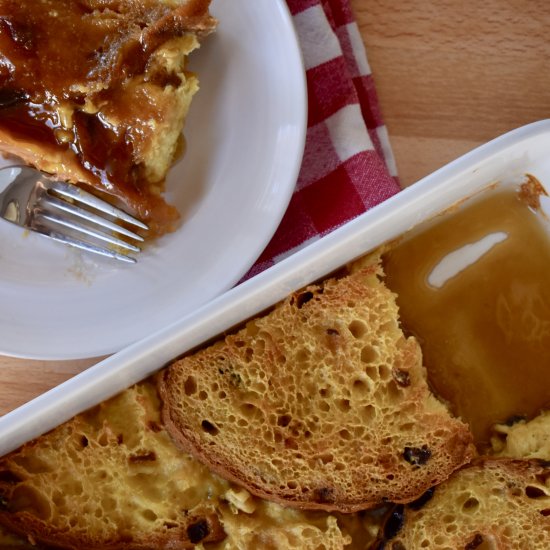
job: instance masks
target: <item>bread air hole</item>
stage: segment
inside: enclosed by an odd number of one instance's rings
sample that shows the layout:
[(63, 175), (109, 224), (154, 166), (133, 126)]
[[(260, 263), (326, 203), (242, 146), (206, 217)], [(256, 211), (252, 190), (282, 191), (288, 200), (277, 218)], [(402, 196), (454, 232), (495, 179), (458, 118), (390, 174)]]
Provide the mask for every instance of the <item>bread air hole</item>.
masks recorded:
[(198, 395), (199, 399), (203, 401), (207, 400), (208, 396), (207, 392), (201, 390)]
[(277, 419), (277, 425), (281, 427), (287, 427), (290, 423), (292, 419), (291, 415), (285, 414), (284, 415), (280, 415)]
[(363, 321), (359, 320), (353, 320), (348, 326), (349, 331), (350, 331), (354, 338), (359, 339), (365, 335), (367, 331), (367, 326)]
[(150, 509), (146, 509), (141, 512), (142, 517), (146, 520), (150, 522), (155, 522), (158, 518), (157, 514), (151, 510)]
[(367, 422), (373, 420), (376, 416), (376, 411), (374, 406), (372, 405), (366, 405), (362, 407), (360, 412), (362, 420)]
[(339, 399), (335, 402), (338, 408), (341, 412), (346, 412), (350, 411), (351, 407), (349, 399)]
[(479, 504), (480, 504), (478, 499), (474, 497), (470, 497), (462, 504), (462, 509), (467, 512), (472, 512), (476, 510), (479, 506)]
[(243, 416), (248, 419), (260, 418), (264, 416), (262, 411), (258, 407), (251, 403), (245, 403), (240, 406), (240, 411)]
[(454, 523), (456, 520), (456, 516), (451, 514), (448, 514), (443, 517), (443, 522), (447, 524), (454, 524)]
[(338, 432), (340, 437), (344, 440), (348, 441), (352, 439), (352, 435), (347, 429), (343, 429)]
[(295, 303), (297, 308), (300, 309), (307, 303), (311, 300), (313, 299), (314, 295), (311, 291), (306, 291), (297, 295), (295, 299)]
[(194, 394), (197, 390), (197, 386), (195, 378), (192, 376), (188, 376), (184, 383), (184, 390), (186, 395), (189, 396)]
[(359, 379), (355, 379), (352, 385), (352, 394), (355, 396), (363, 396), (364, 394), (369, 393), (369, 387), (367, 383), (363, 380)]

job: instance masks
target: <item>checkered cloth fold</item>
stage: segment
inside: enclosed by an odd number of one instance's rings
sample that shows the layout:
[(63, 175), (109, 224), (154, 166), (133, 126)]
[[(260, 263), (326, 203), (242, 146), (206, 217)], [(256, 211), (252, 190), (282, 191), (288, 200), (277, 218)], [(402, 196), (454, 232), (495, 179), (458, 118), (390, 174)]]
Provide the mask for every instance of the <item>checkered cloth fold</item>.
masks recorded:
[(297, 32), (305, 64), (308, 92), (308, 124), (304, 156), (296, 187), (287, 210), (279, 227), (269, 244), (245, 278), (253, 276), (302, 247), (323, 236), (399, 191), (396, 170), (386, 128), (382, 121), (375, 89), (363, 42), (349, 4), (349, 0), (287, 0)]

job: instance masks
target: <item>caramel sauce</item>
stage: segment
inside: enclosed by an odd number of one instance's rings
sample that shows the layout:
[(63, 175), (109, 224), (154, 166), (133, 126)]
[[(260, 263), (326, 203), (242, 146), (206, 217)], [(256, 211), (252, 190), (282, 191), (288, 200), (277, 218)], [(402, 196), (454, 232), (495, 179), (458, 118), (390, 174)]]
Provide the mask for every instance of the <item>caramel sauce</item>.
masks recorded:
[(550, 238), (541, 218), (514, 189), (489, 191), (406, 237), (384, 256), (386, 283), (397, 295), (403, 329), (417, 337), (421, 345), (430, 383), (435, 393), (449, 403), (452, 411), (470, 424), (475, 440), (481, 448), (488, 442), (492, 426), (518, 416), (533, 417), (550, 404), (550, 287), (548, 280), (550, 269)]
[[(49, 144), (57, 144), (62, 148), (71, 148), (83, 167), (90, 171), (94, 179), (103, 183), (109, 192), (111, 185), (117, 185), (125, 193), (131, 192), (129, 188), (136, 185), (135, 172), (131, 170), (133, 151), (131, 142), (109, 129), (98, 114), (88, 114), (83, 111), (83, 90), (87, 90), (100, 103), (105, 103), (117, 95), (124, 79), (143, 69), (146, 59), (138, 34), (132, 34), (132, 27), (136, 22), (136, 13), (125, 22), (119, 17), (105, 17), (99, 12), (93, 18), (94, 2), (70, 0), (42, 0), (39, 10), (32, 2), (16, 2), (9, 0), (0, 0), (0, 72), (0, 127), (18, 138)], [(75, 113), (75, 126), (68, 145), (57, 139), (57, 132), (63, 128), (57, 109), (63, 104), (69, 104)], [(132, 108), (131, 104), (125, 106), (126, 111)]]

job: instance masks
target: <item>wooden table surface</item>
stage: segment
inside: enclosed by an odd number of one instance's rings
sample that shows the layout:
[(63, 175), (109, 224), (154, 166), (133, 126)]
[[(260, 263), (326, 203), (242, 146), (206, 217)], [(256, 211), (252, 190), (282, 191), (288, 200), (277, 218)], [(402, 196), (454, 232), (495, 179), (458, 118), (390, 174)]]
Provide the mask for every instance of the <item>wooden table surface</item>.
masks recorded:
[[(364, 41), (393, 147), (402, 184), (408, 185), (478, 145), (516, 127), (550, 116), (550, 72), (547, 66), (550, 55), (550, 4), (543, 0), (461, 0), (351, 0)], [(0, 416), (95, 363), (98, 359), (63, 362), (33, 361), (0, 357)]]

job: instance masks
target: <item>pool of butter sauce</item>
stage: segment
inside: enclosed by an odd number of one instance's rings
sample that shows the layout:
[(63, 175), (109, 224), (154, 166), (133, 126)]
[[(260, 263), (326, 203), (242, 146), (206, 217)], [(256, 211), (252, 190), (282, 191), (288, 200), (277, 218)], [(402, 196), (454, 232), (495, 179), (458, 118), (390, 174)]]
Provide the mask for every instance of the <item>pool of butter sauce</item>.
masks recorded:
[(450, 405), (452, 412), (470, 424), (476, 443), (483, 448), (489, 441), (492, 426), (520, 416), (531, 418), (550, 405), (550, 241), (548, 223), (533, 205), (533, 197), (512, 188), (496, 188), (487, 191), (406, 236), (386, 253), (383, 259), (387, 286), (397, 293), (402, 325), (406, 333), (415, 335), (420, 342), (431, 388)]

